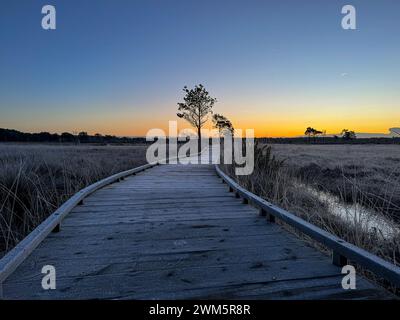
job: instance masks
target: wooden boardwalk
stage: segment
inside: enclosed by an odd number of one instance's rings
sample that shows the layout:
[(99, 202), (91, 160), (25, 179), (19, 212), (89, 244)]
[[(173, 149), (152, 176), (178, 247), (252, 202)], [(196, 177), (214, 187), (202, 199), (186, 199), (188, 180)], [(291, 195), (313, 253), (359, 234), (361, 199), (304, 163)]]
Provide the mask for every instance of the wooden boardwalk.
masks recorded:
[[(344, 299), (391, 298), (387, 292), (358, 277), (356, 290), (343, 290), (341, 284), (342, 276), (340, 268), (332, 265), (331, 259), (290, 234), (277, 224), (271, 223), (259, 216), (257, 210), (236, 198), (221, 181), (212, 165), (161, 165), (127, 178), (121, 182), (110, 185), (94, 193), (85, 200), (83, 205), (76, 207), (63, 221), (61, 231), (48, 236), (3, 284), (4, 299), (206, 299), (213, 298), (236, 299)], [(43, 290), (41, 286), (43, 265), (53, 265), (56, 270), (56, 290)]]

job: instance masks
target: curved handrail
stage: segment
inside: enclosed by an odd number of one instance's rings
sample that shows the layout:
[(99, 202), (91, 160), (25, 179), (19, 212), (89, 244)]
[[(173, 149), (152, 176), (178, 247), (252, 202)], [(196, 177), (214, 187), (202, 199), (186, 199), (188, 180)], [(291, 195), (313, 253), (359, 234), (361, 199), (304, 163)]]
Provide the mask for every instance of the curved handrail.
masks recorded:
[(355, 262), (359, 265), (371, 271), (375, 274), (385, 279), (395, 286), (400, 287), (400, 268), (389, 262), (356, 246), (349, 243), (285, 210), (274, 205), (247, 190), (239, 185), (231, 178), (221, 170), (218, 165), (215, 165), (216, 172), (229, 186), (236, 194), (260, 209), (263, 215), (267, 214), (273, 217), (281, 220), (332, 250), (333, 264), (341, 266), (347, 264), (347, 258)]

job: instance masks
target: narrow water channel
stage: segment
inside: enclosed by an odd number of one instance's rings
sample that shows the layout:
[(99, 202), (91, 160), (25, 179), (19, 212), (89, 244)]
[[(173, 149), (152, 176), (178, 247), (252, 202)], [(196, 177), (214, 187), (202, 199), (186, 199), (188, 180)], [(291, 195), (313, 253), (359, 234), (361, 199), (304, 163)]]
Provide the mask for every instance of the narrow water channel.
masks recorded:
[(372, 233), (384, 238), (389, 239), (395, 236), (400, 232), (399, 227), (376, 211), (369, 209), (359, 204), (344, 204), (338, 197), (326, 192), (317, 190), (310, 186), (302, 184), (296, 184), (300, 187), (306, 190), (314, 197), (315, 197), (322, 202), (328, 205), (329, 213), (337, 216), (353, 226), (369, 233)]

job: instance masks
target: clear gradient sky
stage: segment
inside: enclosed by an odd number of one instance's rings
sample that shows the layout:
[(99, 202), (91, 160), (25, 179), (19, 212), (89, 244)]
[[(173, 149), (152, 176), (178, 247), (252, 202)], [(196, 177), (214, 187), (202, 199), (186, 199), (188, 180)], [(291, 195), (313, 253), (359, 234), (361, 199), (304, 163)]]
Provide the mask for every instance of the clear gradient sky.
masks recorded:
[[(176, 104), (182, 99), (182, 87), (202, 83), (218, 101), (214, 110), (229, 117), (237, 128), (255, 128), (257, 136), (294, 136), (303, 134), (308, 125), (334, 134), (346, 128), (361, 132), (387, 132), (390, 127), (400, 126), (400, 1), (396, 0), (270, 0), (200, 0), (45, 0), (1, 0), (0, 6), (0, 126), (29, 132), (44, 131), (58, 132), (83, 130), (93, 133), (124, 135), (143, 135), (151, 128), (166, 128), (169, 120), (176, 120)], [(55, 5), (57, 12), (57, 30), (47, 32), (41, 28), (41, 7), (46, 4)], [(357, 10), (357, 30), (342, 30), (341, 25), (341, 7), (346, 4), (353, 4)], [(180, 120), (180, 128), (188, 126)]]

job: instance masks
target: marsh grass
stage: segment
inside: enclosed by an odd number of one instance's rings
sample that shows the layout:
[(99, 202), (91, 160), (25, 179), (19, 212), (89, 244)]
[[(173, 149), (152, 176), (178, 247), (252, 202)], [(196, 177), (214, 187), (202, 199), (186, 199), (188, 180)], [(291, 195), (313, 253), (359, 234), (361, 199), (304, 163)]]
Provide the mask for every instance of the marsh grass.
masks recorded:
[[(329, 150), (332, 146), (324, 146), (325, 152), (321, 153), (320, 147), (307, 149), (307, 146), (273, 146), (255, 144), (255, 164), (253, 174), (246, 176), (235, 176), (234, 165), (222, 165), (223, 169), (241, 185), (252, 192), (333, 234), (386, 260), (397, 265), (400, 263), (400, 236), (398, 223), (399, 189), (398, 177), (399, 168), (398, 155), (391, 149), (385, 154), (373, 149), (375, 146), (363, 146), (354, 153), (348, 151), (333, 146), (334, 150)], [(381, 217), (388, 222), (395, 232), (389, 236), (368, 227), (370, 223), (369, 219), (374, 219), (374, 215)], [(335, 214), (329, 197), (325, 198), (317, 196), (318, 192), (323, 192), (336, 198), (335, 204), (349, 209), (348, 220)], [(284, 227), (309, 241), (314, 246), (328, 253), (329, 250), (283, 223)], [(376, 278), (365, 270), (358, 269), (364, 274), (375, 281), (380, 282), (390, 289), (390, 285), (381, 280)], [(360, 210), (365, 206), (373, 215), (357, 214), (354, 210)], [(397, 163), (396, 169), (378, 157), (385, 159), (392, 164)], [(360, 149), (363, 157), (360, 161)], [(398, 148), (398, 146), (388, 146), (392, 148)]]
[(21, 240), (72, 195), (81, 189), (99, 180), (115, 173), (141, 165), (145, 163), (145, 154), (146, 146), (81, 146), (17, 144), (0, 144), (0, 252), (7, 252)]
[(345, 203), (358, 203), (365, 207), (376, 211), (380, 214), (396, 221), (400, 221), (400, 147), (396, 145), (337, 145), (329, 146), (307, 145), (272, 145), (272, 150), (276, 157), (285, 159), (286, 168), (291, 171), (292, 175), (316, 189), (333, 194), (338, 197)]

